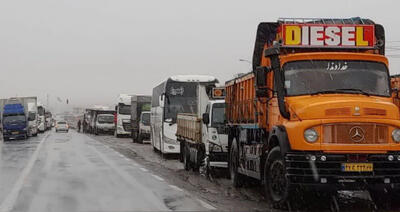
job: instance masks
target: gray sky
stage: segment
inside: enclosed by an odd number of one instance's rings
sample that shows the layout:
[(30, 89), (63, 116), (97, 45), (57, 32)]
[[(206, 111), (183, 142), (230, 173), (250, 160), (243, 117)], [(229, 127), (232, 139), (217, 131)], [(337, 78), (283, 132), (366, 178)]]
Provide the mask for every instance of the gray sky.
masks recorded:
[[(248, 63), (238, 61), (239, 57), (251, 60), (257, 24), (263, 21), (276, 21), (278, 17), (352, 17), (359, 16), (371, 19), (385, 26), (387, 41), (400, 41), (399, 14), (400, 1), (319, 1), (266, 1), (205, 0), (199, 1), (179, 0), (145, 0), (141, 1), (131, 0), (1, 0), (0, 5), (0, 67), (2, 75), (0, 79), (0, 97), (19, 96), (37, 96), (44, 101), (45, 94), (49, 93), (52, 103), (56, 102), (55, 97), (70, 98), (73, 105), (113, 104), (119, 93), (139, 94), (150, 94), (153, 87), (170, 75), (181, 74), (208, 74), (216, 76), (223, 83), (237, 73), (248, 71), (250, 67)], [(400, 56), (390, 57), (391, 73), (400, 73)], [(388, 55), (400, 55), (400, 50), (387, 52)], [(389, 42), (387, 46), (400, 46), (400, 42)]]

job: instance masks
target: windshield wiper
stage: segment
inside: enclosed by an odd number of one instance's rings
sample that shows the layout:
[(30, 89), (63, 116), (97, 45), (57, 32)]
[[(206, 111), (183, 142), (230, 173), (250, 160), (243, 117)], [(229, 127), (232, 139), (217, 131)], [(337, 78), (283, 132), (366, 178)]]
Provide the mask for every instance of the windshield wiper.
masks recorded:
[(336, 91), (355, 91), (360, 93), (361, 94), (368, 96), (370, 96), (370, 94), (360, 89), (352, 88), (339, 88), (341, 89), (336, 89)]
[(328, 90), (320, 91), (309, 94), (312, 95), (325, 94), (342, 93), (350, 93), (345, 91), (354, 91), (352, 92), (353, 94), (355, 90), (356, 93), (362, 94), (368, 96), (370, 96), (370, 94), (360, 89), (350, 88), (338, 88), (340, 89)]

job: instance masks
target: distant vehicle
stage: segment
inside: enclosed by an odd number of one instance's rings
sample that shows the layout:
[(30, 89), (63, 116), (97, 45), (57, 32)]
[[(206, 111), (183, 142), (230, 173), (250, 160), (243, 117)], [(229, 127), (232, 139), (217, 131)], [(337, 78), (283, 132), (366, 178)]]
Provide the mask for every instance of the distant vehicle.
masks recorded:
[(105, 133), (114, 134), (115, 129), (114, 118), (114, 114), (99, 114), (96, 119), (95, 132), (93, 132), (97, 135), (101, 133)]
[(40, 103), (38, 103), (37, 110), (38, 117), (37, 118), (38, 132), (41, 133), (42, 133), (47, 130), (47, 128), (45, 120), (45, 107)]
[(172, 76), (154, 88), (153, 89), (151, 115), (151, 133), (152, 139), (151, 139), (154, 150), (160, 151), (164, 154), (180, 154), (180, 145), (176, 138), (177, 125), (176, 122), (178, 113), (197, 113), (197, 85), (201, 84), (204, 85), (214, 85), (219, 82), (215, 77), (198, 75), (180, 75), (176, 76)]
[[(100, 128), (105, 127), (107, 127), (103, 125), (109, 125), (105, 123), (103, 123), (105, 119), (107, 119), (107, 123), (109, 119), (105, 118), (101, 118), (100, 123), (98, 120), (98, 116), (106, 114), (109, 115), (114, 116), (115, 112), (114, 110), (110, 110), (105, 108), (88, 108), (90, 109), (86, 109), (86, 111), (84, 115), (84, 117), (88, 124), (84, 130), (85, 134), (87, 132), (93, 134), (99, 133)], [(101, 125), (99, 129), (98, 127), (98, 123), (99, 124)], [(107, 130), (110, 130), (108, 127)], [(114, 117), (113, 120), (114, 122)]]
[(142, 112), (140, 116), (139, 127), (139, 132), (137, 140), (139, 143), (143, 143), (143, 140), (149, 140), (150, 138), (151, 131), (150, 128), (150, 117), (151, 113), (148, 111), (146, 112)]
[(2, 108), (2, 116), (3, 132), (3, 136), (4, 140), (17, 139), (21, 138), (26, 139), (28, 136), (28, 121), (26, 107), (23, 102), (19, 101), (19, 99), (15, 98), (11, 98), (4, 101), (2, 99), (2, 105), (4, 105)]
[(148, 139), (149, 137), (149, 126), (145, 127), (142, 123), (142, 132), (140, 127), (141, 125), (141, 116), (143, 111), (147, 111), (150, 112), (151, 108), (151, 96), (145, 95), (132, 95), (131, 98), (131, 121), (130, 119), (131, 127), (131, 133), (133, 142), (137, 142), (141, 143), (143, 139)]
[(45, 111), (45, 120), (46, 130), (50, 130), (53, 126), (52, 123), (53, 118), (52, 120), (52, 113), (49, 111)]
[(55, 128), (56, 132), (60, 132), (62, 131), (67, 132), (69, 131), (69, 127), (66, 121), (57, 121), (56, 126), (55, 124)]
[(35, 97), (26, 97), (28, 114), (28, 136), (37, 136), (38, 132), (38, 115), (37, 98)]
[(203, 85), (198, 85), (198, 109), (197, 113), (184, 113), (178, 114), (177, 127), (177, 138), (180, 143), (181, 155), (181, 161), (184, 162), (184, 166), (186, 170), (192, 169), (198, 171), (202, 166), (202, 173), (209, 174), (209, 171), (213, 168), (227, 168), (228, 166), (227, 158), (228, 154), (228, 138), (226, 128), (224, 88), (213, 88), (212, 93)]
[(114, 133), (116, 137), (127, 136), (131, 136), (131, 99), (131, 95), (124, 94), (120, 94), (120, 95), (117, 100), (117, 104), (115, 107), (115, 112), (116, 110), (115, 117), (115, 133)]

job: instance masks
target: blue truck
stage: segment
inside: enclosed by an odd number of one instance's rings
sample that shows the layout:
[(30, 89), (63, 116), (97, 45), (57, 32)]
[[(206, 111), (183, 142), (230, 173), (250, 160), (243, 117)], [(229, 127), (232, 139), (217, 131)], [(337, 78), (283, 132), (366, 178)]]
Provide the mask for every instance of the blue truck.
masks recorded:
[(6, 101), (2, 109), (2, 116), (3, 136), (4, 140), (19, 139), (26, 139), (28, 136), (28, 122), (27, 109), (25, 105), (21, 102), (15, 99), (10, 99)]

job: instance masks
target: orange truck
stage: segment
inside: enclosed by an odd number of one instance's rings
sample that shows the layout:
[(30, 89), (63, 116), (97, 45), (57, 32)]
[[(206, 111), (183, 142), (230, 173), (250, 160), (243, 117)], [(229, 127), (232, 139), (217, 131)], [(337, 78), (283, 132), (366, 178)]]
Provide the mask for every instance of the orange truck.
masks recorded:
[(385, 44), (384, 27), (368, 19), (352, 18), (349, 19), (280, 19), (276, 22), (260, 23), (258, 27), (252, 63), (254, 71), (226, 82), (226, 113), (228, 125), (229, 168), (231, 180), (234, 186), (241, 186), (246, 179), (253, 178), (261, 181), (267, 195), (275, 205), (285, 204), (303, 194), (305, 190), (320, 191), (333, 195), (337, 190), (368, 189), (373, 198), (386, 197), (395, 193), (400, 181), (400, 130), (399, 109), (393, 102), (388, 65), (388, 59), (384, 56)]

